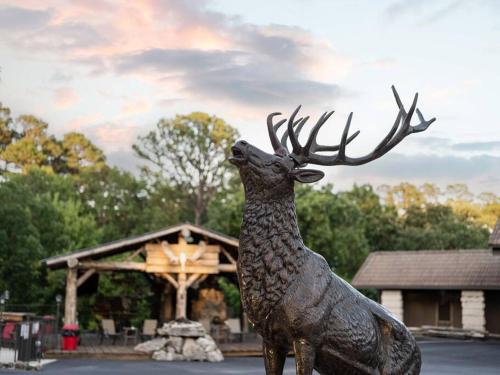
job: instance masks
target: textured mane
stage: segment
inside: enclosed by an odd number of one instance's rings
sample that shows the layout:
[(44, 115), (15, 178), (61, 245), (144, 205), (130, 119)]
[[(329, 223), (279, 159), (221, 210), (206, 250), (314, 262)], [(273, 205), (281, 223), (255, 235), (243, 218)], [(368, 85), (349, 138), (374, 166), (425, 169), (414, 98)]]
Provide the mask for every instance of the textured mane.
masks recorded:
[(247, 196), (241, 234), (239, 263), (240, 271), (240, 282), (244, 307), (253, 323), (257, 324), (269, 314), (273, 308), (283, 297), (291, 282), (302, 266), (305, 248), (297, 226), (293, 192), (284, 196), (280, 199), (272, 199), (264, 200), (256, 198), (251, 191), (247, 191)]

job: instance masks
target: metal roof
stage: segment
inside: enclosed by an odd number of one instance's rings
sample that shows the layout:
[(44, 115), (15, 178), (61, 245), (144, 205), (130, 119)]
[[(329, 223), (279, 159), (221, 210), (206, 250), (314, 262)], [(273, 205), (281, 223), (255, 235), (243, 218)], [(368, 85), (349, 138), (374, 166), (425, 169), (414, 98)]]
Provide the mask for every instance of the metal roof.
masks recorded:
[(66, 267), (68, 259), (95, 259), (132, 250), (137, 248), (148, 242), (179, 232), (186, 229), (193, 233), (207, 237), (212, 240), (237, 248), (239, 247), (239, 242), (236, 238), (205, 228), (188, 223), (184, 223), (167, 227), (160, 230), (118, 240), (102, 244), (94, 247), (82, 249), (66, 254), (50, 257), (40, 261), (49, 268), (57, 268)]
[(393, 289), (500, 289), (500, 256), (495, 256), (491, 250), (453, 250), (425, 251), (388, 251), (374, 252), (370, 254), (356, 274), (352, 282), (353, 286), (360, 288)]

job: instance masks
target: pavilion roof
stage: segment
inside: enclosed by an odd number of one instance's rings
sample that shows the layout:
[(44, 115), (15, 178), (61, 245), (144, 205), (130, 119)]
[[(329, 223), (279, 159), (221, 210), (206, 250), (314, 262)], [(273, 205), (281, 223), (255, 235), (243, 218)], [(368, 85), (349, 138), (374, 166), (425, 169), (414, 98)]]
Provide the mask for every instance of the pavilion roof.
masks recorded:
[(65, 254), (55, 256), (44, 259), (40, 262), (48, 267), (53, 269), (66, 267), (69, 259), (85, 260), (86, 259), (97, 259), (134, 250), (154, 240), (166, 240), (170, 238), (174, 238), (176, 234), (184, 230), (189, 230), (192, 234), (205, 239), (212, 243), (217, 243), (222, 244), (237, 250), (239, 246), (239, 241), (235, 238), (210, 229), (188, 223), (183, 223), (163, 228), (159, 230), (135, 236), (125, 238), (102, 244), (93, 247), (81, 249)]

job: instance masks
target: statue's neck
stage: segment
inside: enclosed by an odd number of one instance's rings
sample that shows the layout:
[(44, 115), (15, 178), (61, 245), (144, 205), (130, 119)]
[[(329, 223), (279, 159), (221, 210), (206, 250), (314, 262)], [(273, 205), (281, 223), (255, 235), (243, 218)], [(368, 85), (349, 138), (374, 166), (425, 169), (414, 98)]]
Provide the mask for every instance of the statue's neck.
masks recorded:
[(239, 278), (243, 304), (252, 322), (256, 323), (264, 319), (281, 300), (301, 269), (305, 253), (305, 247), (302, 241), (297, 224), (293, 192), (277, 198), (269, 199), (263, 199), (256, 196), (247, 195), (241, 231), (238, 264)]
[(264, 198), (251, 194), (246, 194), (246, 199), (243, 218), (242, 232), (242, 236), (248, 235), (253, 236), (258, 232), (260, 237), (264, 237), (269, 238), (277, 234), (289, 234), (293, 239), (298, 239), (302, 242), (298, 228), (295, 207), (294, 194), (292, 190), (280, 197)]

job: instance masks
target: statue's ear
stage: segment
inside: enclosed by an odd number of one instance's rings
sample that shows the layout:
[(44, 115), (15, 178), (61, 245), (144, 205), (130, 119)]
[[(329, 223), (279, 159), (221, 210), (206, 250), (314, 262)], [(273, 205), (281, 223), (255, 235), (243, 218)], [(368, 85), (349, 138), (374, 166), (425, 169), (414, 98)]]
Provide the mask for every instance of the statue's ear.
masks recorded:
[(317, 181), (324, 177), (324, 172), (320, 171), (321, 170), (305, 169), (295, 169), (291, 171), (290, 170), (289, 174), (292, 178), (299, 182), (306, 183), (312, 183)]

